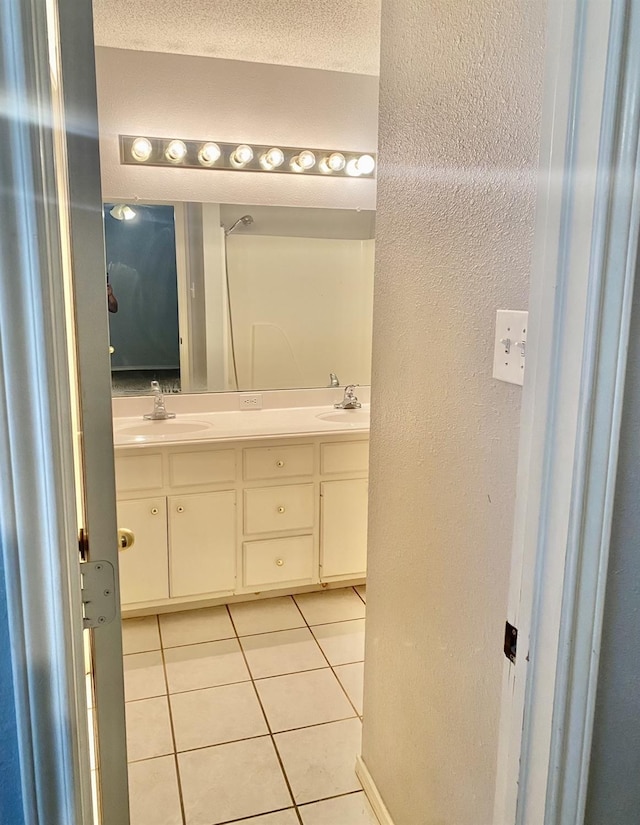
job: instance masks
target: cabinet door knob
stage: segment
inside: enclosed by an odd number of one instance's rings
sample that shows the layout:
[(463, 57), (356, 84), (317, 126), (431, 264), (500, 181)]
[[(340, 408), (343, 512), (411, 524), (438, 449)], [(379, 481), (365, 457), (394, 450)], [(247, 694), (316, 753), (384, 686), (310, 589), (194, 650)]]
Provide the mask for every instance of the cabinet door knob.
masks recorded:
[(279, 460), (276, 462), (276, 466), (280, 468), (284, 467), (285, 463), (284, 460)]
[(276, 561), (276, 565), (280, 567), (282, 567), (284, 564), (284, 560), (280, 558), (279, 557)]
[(178, 513), (180, 513), (184, 512), (184, 507), (181, 505), (180, 505), (176, 507)]
[(118, 528), (118, 545), (120, 550), (130, 549), (135, 543), (135, 537), (134, 532), (127, 528)]
[(285, 513), (286, 509), (284, 506), (280, 506), (277, 508), (277, 512), (281, 514)]
[(151, 512), (152, 515), (157, 515), (159, 511), (160, 510), (156, 507), (152, 507), (150, 512)]

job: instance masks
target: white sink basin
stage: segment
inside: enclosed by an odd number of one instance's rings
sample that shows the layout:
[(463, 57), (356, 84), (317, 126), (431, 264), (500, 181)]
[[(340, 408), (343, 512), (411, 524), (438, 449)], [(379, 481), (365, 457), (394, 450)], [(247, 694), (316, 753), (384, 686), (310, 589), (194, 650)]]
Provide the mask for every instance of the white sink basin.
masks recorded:
[(167, 419), (165, 420), (143, 420), (133, 425), (123, 427), (116, 430), (117, 435), (152, 437), (157, 437), (188, 434), (193, 433), (200, 433), (212, 428), (211, 424), (207, 422), (197, 421), (186, 421), (178, 419)]
[(319, 419), (342, 426), (346, 425), (359, 426), (369, 424), (370, 414), (368, 410), (362, 409), (346, 409), (344, 410), (337, 410), (317, 415)]

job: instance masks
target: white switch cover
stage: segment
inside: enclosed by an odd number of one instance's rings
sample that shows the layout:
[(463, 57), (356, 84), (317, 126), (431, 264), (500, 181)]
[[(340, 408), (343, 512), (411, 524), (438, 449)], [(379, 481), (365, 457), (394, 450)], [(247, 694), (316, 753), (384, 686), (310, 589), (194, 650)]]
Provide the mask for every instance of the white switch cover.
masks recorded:
[(523, 386), (525, 363), (528, 316), (528, 312), (522, 311), (498, 310), (497, 313), (494, 352), (494, 358), (493, 377), (499, 380)]

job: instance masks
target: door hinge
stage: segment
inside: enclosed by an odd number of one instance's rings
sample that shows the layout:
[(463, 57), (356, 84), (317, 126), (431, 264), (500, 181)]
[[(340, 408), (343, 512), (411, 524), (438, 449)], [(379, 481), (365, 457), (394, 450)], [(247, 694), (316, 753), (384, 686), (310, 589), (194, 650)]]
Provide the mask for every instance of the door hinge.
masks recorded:
[(80, 563), (81, 581), (81, 589), (83, 608), (83, 628), (93, 628), (103, 626), (113, 621), (116, 616), (116, 598), (115, 573), (113, 565), (107, 561), (101, 560), (93, 562), (84, 562)]
[(517, 628), (512, 625), (507, 621), (505, 626), (504, 647), (504, 655), (513, 663), (515, 664), (517, 652), (517, 642), (518, 632)]
[(88, 560), (89, 548), (89, 543), (87, 531), (83, 528), (80, 528), (78, 536), (78, 546), (80, 558), (82, 562), (86, 562)]

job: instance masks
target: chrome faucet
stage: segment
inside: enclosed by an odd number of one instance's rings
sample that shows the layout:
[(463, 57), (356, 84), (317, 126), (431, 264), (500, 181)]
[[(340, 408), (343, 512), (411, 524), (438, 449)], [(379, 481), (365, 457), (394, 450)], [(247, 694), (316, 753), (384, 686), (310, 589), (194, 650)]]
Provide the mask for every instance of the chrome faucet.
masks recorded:
[(354, 392), (356, 385), (351, 384), (346, 386), (344, 390), (344, 396), (342, 402), (334, 404), (335, 409), (358, 409), (362, 406)]
[(155, 380), (151, 382), (151, 387), (154, 399), (153, 413), (143, 415), (144, 419), (155, 420), (164, 420), (174, 418), (176, 417), (175, 413), (171, 413), (166, 410), (163, 393), (162, 392), (158, 381)]
[(330, 376), (330, 387), (339, 387), (339, 381), (337, 375), (331, 371)]

